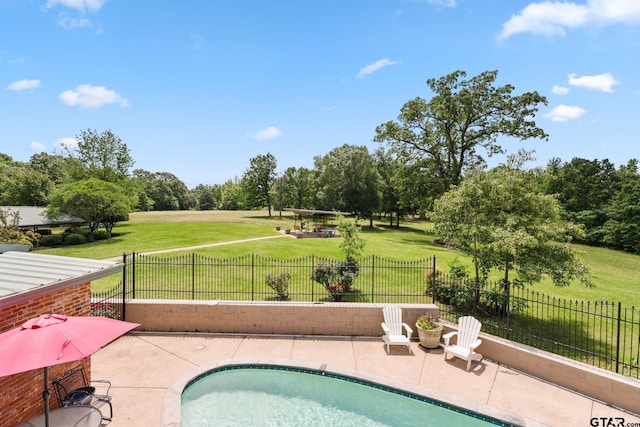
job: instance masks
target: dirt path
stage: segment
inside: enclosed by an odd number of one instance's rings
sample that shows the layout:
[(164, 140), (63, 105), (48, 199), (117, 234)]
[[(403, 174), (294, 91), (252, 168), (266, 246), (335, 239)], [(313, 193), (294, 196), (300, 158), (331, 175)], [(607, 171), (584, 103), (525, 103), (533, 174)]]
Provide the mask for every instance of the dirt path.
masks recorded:
[[(271, 236), (252, 238), (245, 239), (239, 240), (218, 242), (193, 246), (184, 247), (176, 248), (172, 248), (159, 250), (146, 252), (140, 252), (136, 254), (140, 255), (150, 255), (173, 252), (182, 251), (192, 250), (211, 247), (218, 246), (241, 243), (253, 241), (286, 237), (290, 237), (286, 235), (277, 235), (275, 236)], [(105, 259), (105, 260), (110, 261), (118, 261), (122, 260), (122, 256)]]

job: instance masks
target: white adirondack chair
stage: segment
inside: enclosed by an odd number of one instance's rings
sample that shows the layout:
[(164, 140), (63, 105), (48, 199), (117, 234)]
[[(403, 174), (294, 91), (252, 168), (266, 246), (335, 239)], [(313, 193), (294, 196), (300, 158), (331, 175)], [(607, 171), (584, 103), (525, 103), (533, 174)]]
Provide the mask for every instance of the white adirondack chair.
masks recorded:
[[(384, 334), (382, 338), (386, 345), (387, 353), (389, 353), (391, 345), (403, 345), (407, 347), (409, 353), (411, 353), (410, 342), (410, 338), (413, 331), (407, 324), (402, 321), (402, 311), (399, 307), (390, 305), (383, 307), (384, 322), (381, 324)], [(403, 327), (405, 331), (403, 335)]]
[[(459, 318), (458, 327), (458, 331), (451, 332), (443, 335), (444, 343), (444, 358), (447, 359), (447, 353), (467, 361), (467, 371), (470, 371), (471, 361), (478, 361), (482, 360), (482, 355), (474, 351), (480, 345), (482, 341), (478, 338), (482, 323), (471, 316), (464, 316)], [(457, 336), (456, 344), (450, 344), (450, 339), (455, 336)]]

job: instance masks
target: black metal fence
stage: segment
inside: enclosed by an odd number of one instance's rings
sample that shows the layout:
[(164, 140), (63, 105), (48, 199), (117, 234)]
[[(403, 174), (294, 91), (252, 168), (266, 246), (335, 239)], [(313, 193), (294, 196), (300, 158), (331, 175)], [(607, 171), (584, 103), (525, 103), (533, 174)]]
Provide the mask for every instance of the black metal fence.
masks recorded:
[(640, 310), (634, 307), (623, 308), (621, 302), (585, 302), (552, 297), (524, 287), (512, 286), (508, 290), (500, 283), (477, 285), (473, 282), (454, 279), (445, 275), (435, 274), (428, 291), (439, 308), (441, 318), (454, 322), (462, 315), (472, 314), (483, 322), (483, 332), (521, 343), (628, 376), (638, 378), (640, 374)]
[[(576, 360), (636, 378), (640, 378), (640, 310), (634, 307), (624, 309), (620, 302), (584, 302), (552, 297), (521, 287), (511, 287), (508, 291), (499, 283), (479, 285), (436, 272), (436, 257), (413, 261), (398, 261), (371, 256), (358, 260), (358, 275), (342, 301), (354, 302), (401, 303), (436, 303), (440, 309), (440, 317), (453, 322), (461, 315), (471, 314), (482, 320), (484, 332), (555, 353)], [(223, 259), (207, 257), (195, 253), (177, 256), (151, 256), (132, 253), (123, 257), (124, 267), (122, 283), (110, 290), (92, 293), (93, 314), (124, 318), (127, 300), (138, 298), (153, 299), (234, 300), (267, 301), (281, 298), (268, 284), (268, 277), (288, 273), (288, 300), (318, 302), (336, 300), (327, 288), (311, 279), (315, 269), (320, 265), (339, 261), (313, 256), (284, 260), (252, 255)]]

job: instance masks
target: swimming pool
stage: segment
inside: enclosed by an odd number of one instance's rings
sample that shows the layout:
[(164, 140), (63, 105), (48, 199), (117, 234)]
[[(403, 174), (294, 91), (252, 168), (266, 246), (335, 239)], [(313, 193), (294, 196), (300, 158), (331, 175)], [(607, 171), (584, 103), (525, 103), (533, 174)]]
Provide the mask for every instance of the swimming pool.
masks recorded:
[(186, 383), (181, 396), (181, 426), (186, 427), (229, 426), (364, 426), (488, 426), (493, 425), (510, 426), (515, 424), (424, 396), (349, 376), (323, 370), (270, 364), (238, 364), (218, 367), (201, 373)]

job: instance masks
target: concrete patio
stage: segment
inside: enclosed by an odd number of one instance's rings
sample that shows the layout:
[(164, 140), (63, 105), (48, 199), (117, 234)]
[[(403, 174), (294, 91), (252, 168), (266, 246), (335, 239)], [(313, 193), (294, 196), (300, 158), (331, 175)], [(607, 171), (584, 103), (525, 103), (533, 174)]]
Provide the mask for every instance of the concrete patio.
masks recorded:
[(468, 401), (473, 405), (483, 405), (515, 414), (525, 419), (525, 425), (576, 426), (607, 425), (590, 423), (592, 418), (619, 418), (624, 418), (624, 425), (640, 422), (640, 416), (621, 411), (589, 398), (485, 360), (474, 366), (471, 372), (466, 372), (466, 362), (456, 359), (444, 360), (442, 349), (426, 350), (413, 341), (411, 355), (402, 347), (395, 348), (387, 355), (381, 339), (349, 338), (296, 337), (195, 334), (170, 334), (132, 333), (113, 342), (92, 356), (92, 378), (111, 380), (114, 411), (114, 420), (104, 424), (113, 427), (138, 426), (161, 426), (163, 404), (166, 390), (186, 375), (200, 367), (228, 359), (260, 358), (325, 363), (330, 367), (353, 370), (451, 396)]

